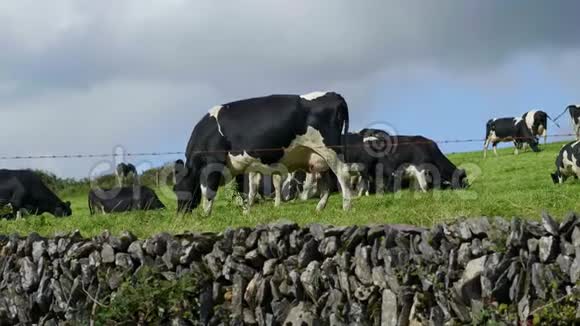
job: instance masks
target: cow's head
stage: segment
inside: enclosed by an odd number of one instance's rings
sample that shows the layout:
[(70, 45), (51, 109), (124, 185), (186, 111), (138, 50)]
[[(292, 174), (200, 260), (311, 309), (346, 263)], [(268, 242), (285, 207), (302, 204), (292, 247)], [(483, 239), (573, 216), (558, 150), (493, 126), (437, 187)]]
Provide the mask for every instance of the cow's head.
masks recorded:
[(559, 171), (555, 171), (557, 172), (551, 173), (551, 177), (554, 184), (557, 184), (561, 182), (562, 181), (562, 177)]
[(71, 203), (69, 201), (58, 203), (55, 209), (54, 214), (57, 217), (62, 217), (71, 216), (72, 214)]
[[(518, 131), (516, 137), (519, 137), (516, 141), (516, 148), (518, 145), (518, 143), (524, 143), (522, 142), (528, 143), (530, 147), (534, 152), (538, 152), (540, 151), (539, 146), (538, 148), (539, 143), (538, 139), (534, 136), (523, 120), (521, 120), (517, 122), (516, 127)], [(520, 147), (521, 149), (521, 144)]]
[(469, 182), (468, 180), (466, 171), (463, 169), (457, 169), (454, 174), (453, 176), (452, 187), (455, 189), (464, 189), (469, 187)]
[(538, 139), (535, 137), (531, 137), (531, 138), (528, 142), (529, 145), (531, 149), (535, 152), (539, 152), (540, 150), (538, 146), (539, 144)]

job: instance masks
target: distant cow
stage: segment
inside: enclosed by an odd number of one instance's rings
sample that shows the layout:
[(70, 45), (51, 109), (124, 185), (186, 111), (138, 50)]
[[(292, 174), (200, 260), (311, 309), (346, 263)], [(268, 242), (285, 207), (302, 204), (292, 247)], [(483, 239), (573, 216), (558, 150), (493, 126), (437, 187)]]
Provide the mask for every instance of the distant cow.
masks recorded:
[(577, 140), (580, 140), (580, 105), (570, 105), (566, 108), (569, 112), (571, 119), (574, 132)]
[[(195, 126), (186, 149), (186, 162), (184, 171), (178, 173), (179, 179), (174, 189), (178, 199), (178, 212), (187, 212), (197, 207), (202, 200), (205, 214), (210, 215), (217, 188), (230, 176), (253, 172), (271, 175), (280, 175), (274, 185), (278, 190), (288, 173), (301, 169), (311, 172), (325, 172), (330, 169), (338, 175), (341, 184), (347, 184), (349, 176), (348, 168), (338, 157), (343, 149), (343, 130), (348, 131), (348, 106), (342, 96), (333, 92), (315, 92), (304, 95), (274, 95), (237, 101), (213, 107)], [(348, 210), (351, 205), (351, 195), (347, 188), (343, 188), (343, 209)], [(317, 205), (318, 210), (324, 209), (328, 199), (328, 192)], [(275, 206), (279, 205), (282, 199), (277, 196)]]
[(573, 177), (577, 179), (580, 177), (580, 141), (573, 141), (563, 146), (560, 151), (557, 157), (555, 162), (556, 166), (556, 171), (551, 174), (552, 179), (554, 183), (562, 183), (566, 181), (568, 177)]
[[(134, 165), (130, 163), (121, 163), (117, 165), (115, 172), (116, 172), (117, 183), (119, 187), (122, 187), (132, 185), (134, 186), (139, 184), (139, 177), (136, 169)], [(128, 183), (127, 181), (132, 181)]]
[(532, 110), (522, 115), (522, 120), (524, 120), (528, 128), (531, 132), (534, 137), (539, 136), (544, 136), (544, 145), (547, 141), (547, 124), (548, 114), (543, 111), (537, 110)]
[(37, 174), (29, 170), (14, 170), (0, 169), (0, 207), (10, 204), (12, 208), (14, 217), (20, 218), (24, 210), (31, 214), (39, 215), (46, 212), (58, 217), (70, 216), (72, 213), (70, 202), (64, 202), (59, 199), (57, 195), (48, 188)]
[(513, 142), (515, 146), (514, 154), (517, 155), (519, 153), (518, 148), (521, 148), (523, 143), (527, 143), (535, 153), (539, 151), (537, 139), (534, 136), (524, 120), (520, 118), (508, 117), (510, 118), (498, 118), (489, 120), (486, 125), (486, 134), (484, 146), (484, 158), (487, 157), (487, 152), (489, 144), (492, 144), (495, 156), (497, 156), (497, 144), (501, 142)]
[(90, 189), (88, 196), (88, 203), (90, 214), (92, 215), (97, 212), (107, 213), (116, 212), (124, 212), (138, 210), (153, 210), (166, 208), (164, 205), (159, 199), (155, 193), (151, 188), (144, 186), (136, 186), (132, 187), (126, 187), (107, 189)]

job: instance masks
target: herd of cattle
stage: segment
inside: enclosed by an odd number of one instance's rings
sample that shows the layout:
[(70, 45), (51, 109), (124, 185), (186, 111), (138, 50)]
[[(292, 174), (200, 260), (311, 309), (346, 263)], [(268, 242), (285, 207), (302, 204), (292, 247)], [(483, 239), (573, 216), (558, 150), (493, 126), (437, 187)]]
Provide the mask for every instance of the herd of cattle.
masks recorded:
[[(358, 132), (349, 132), (349, 111), (345, 98), (334, 92), (315, 92), (305, 95), (274, 95), (237, 101), (213, 107), (195, 126), (187, 145), (185, 160), (176, 160), (173, 169), (173, 189), (177, 198), (178, 213), (190, 212), (201, 204), (206, 215), (210, 214), (218, 188), (231, 180), (235, 181), (238, 192), (244, 195), (245, 206), (249, 208), (259, 196), (273, 198), (276, 207), (284, 201), (320, 197), (316, 210), (324, 210), (331, 192), (341, 192), (343, 210), (350, 210), (352, 197), (385, 191), (392, 192), (414, 186), (423, 192), (432, 189), (461, 189), (469, 186), (466, 172), (456, 167), (441, 151), (435, 142), (422, 136), (391, 135), (383, 130), (365, 129)], [(0, 216), (18, 219), (23, 213), (34, 214), (50, 213), (56, 216), (71, 216), (70, 202), (63, 202), (43, 183), (40, 177), (30, 170), (11, 170), (1, 169), (0, 174)], [(133, 165), (121, 163), (116, 168), (117, 186), (109, 189), (92, 189), (87, 196), (90, 214), (166, 208), (153, 190), (140, 184), (138, 172)], [(525, 113), (522, 117), (492, 119), (487, 122), (484, 149), (484, 158), (491, 143), (497, 156), (496, 145), (501, 142), (514, 142), (516, 155), (526, 145), (538, 152), (538, 136), (543, 136), (546, 143), (548, 115), (542, 111), (536, 110)], [(580, 106), (571, 105), (567, 108), (573, 123), (577, 139), (562, 148), (556, 160), (557, 169), (552, 175), (553, 182), (561, 183), (571, 176), (580, 177)]]

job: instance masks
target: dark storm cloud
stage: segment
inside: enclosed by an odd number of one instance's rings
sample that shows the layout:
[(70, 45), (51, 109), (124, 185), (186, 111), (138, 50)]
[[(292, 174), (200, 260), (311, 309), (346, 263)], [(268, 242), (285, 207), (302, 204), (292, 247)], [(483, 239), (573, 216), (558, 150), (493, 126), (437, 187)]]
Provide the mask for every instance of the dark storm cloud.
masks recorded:
[[(199, 116), (214, 104), (245, 97), (281, 92), (296, 93), (328, 89), (337, 89), (347, 96), (351, 108), (361, 116), (370, 105), (373, 94), (380, 90), (379, 79), (398, 80), (407, 68), (424, 67), (462, 76), (494, 69), (520, 55), (540, 55), (553, 62), (577, 52), (580, 46), (579, 2), (575, 1), (304, 1), (281, 2), (258, 0), (233, 2), (165, 0), (133, 0), (123, 1), (61, 0), (46, 2), (27, 0), (7, 0), (0, 3), (0, 99), (0, 111), (7, 120), (26, 119), (43, 140), (20, 134), (21, 127), (16, 125), (3, 130), (5, 136), (23, 139), (19, 144), (5, 145), (1, 152), (62, 152), (61, 147), (72, 150), (103, 151), (120, 142), (153, 146), (172, 140), (167, 133), (167, 126), (184, 128), (180, 147), (185, 144), (189, 130)], [(91, 139), (83, 143), (76, 136), (88, 131)]]
[(23, 35), (29, 39), (22, 44), (30, 44), (36, 36), (44, 46), (28, 51), (10, 31), (18, 31), (18, 24), (27, 23), (29, 11), (15, 12), (23, 16), (12, 20), (12, 28), (1, 28), (0, 39), (11, 48), (2, 58), (10, 78), (22, 81), (28, 86), (76, 87), (116, 78), (167, 80), (193, 80), (211, 84), (218, 88), (230, 87), (234, 89), (249, 78), (260, 84), (270, 84), (272, 79), (285, 84), (320, 83), (361, 78), (375, 71), (405, 64), (428, 63), (459, 69), (479, 68), (499, 63), (518, 53), (535, 50), (562, 51), (579, 46), (580, 27), (576, 16), (580, 9), (579, 2), (513, 1), (367, 1), (363, 2), (341, 1), (292, 2), (284, 5), (270, 1), (247, 1), (236, 3), (169, 1), (129, 1), (120, 4), (109, 1), (91, 2), (71, 3), (67, 16), (60, 17), (62, 28), (44, 28), (56, 24), (49, 17)]

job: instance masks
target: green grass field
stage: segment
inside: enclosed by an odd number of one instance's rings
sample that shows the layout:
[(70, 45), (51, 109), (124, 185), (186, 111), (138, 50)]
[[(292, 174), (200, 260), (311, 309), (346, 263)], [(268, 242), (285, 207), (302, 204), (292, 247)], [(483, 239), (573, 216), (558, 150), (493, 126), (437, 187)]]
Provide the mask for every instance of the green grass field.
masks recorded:
[(153, 212), (142, 212), (89, 216), (86, 193), (63, 194), (62, 198), (73, 202), (73, 216), (66, 218), (56, 218), (50, 215), (36, 216), (17, 221), (0, 220), (0, 234), (37, 232), (43, 235), (51, 235), (57, 232), (68, 232), (78, 228), (84, 236), (94, 236), (106, 229), (116, 234), (124, 230), (129, 230), (140, 237), (163, 231), (173, 233), (188, 231), (221, 231), (228, 227), (251, 226), (270, 222), (284, 218), (303, 224), (314, 222), (337, 225), (383, 223), (402, 223), (429, 226), (438, 222), (462, 216), (517, 216), (539, 220), (543, 208), (559, 219), (568, 211), (580, 209), (580, 182), (570, 179), (565, 185), (553, 185), (549, 174), (555, 170), (554, 160), (563, 143), (547, 144), (540, 153), (526, 152), (514, 157), (512, 147), (499, 150), (499, 157), (494, 157), (492, 152), (484, 161), (481, 151), (448, 155), (455, 164), (467, 169), (472, 186), (466, 191), (436, 191), (424, 193), (405, 191), (395, 194), (358, 198), (353, 201), (353, 210), (344, 213), (341, 208), (341, 197), (338, 193), (332, 196), (325, 211), (319, 213), (315, 212), (316, 201), (283, 203), (282, 207), (275, 209), (271, 200), (254, 206), (249, 214), (244, 215), (241, 210), (225, 199), (225, 192), (220, 192), (211, 217), (203, 217), (196, 212), (192, 215), (178, 217), (175, 213), (175, 201), (170, 189), (157, 189), (158, 195), (168, 207), (167, 211)]

